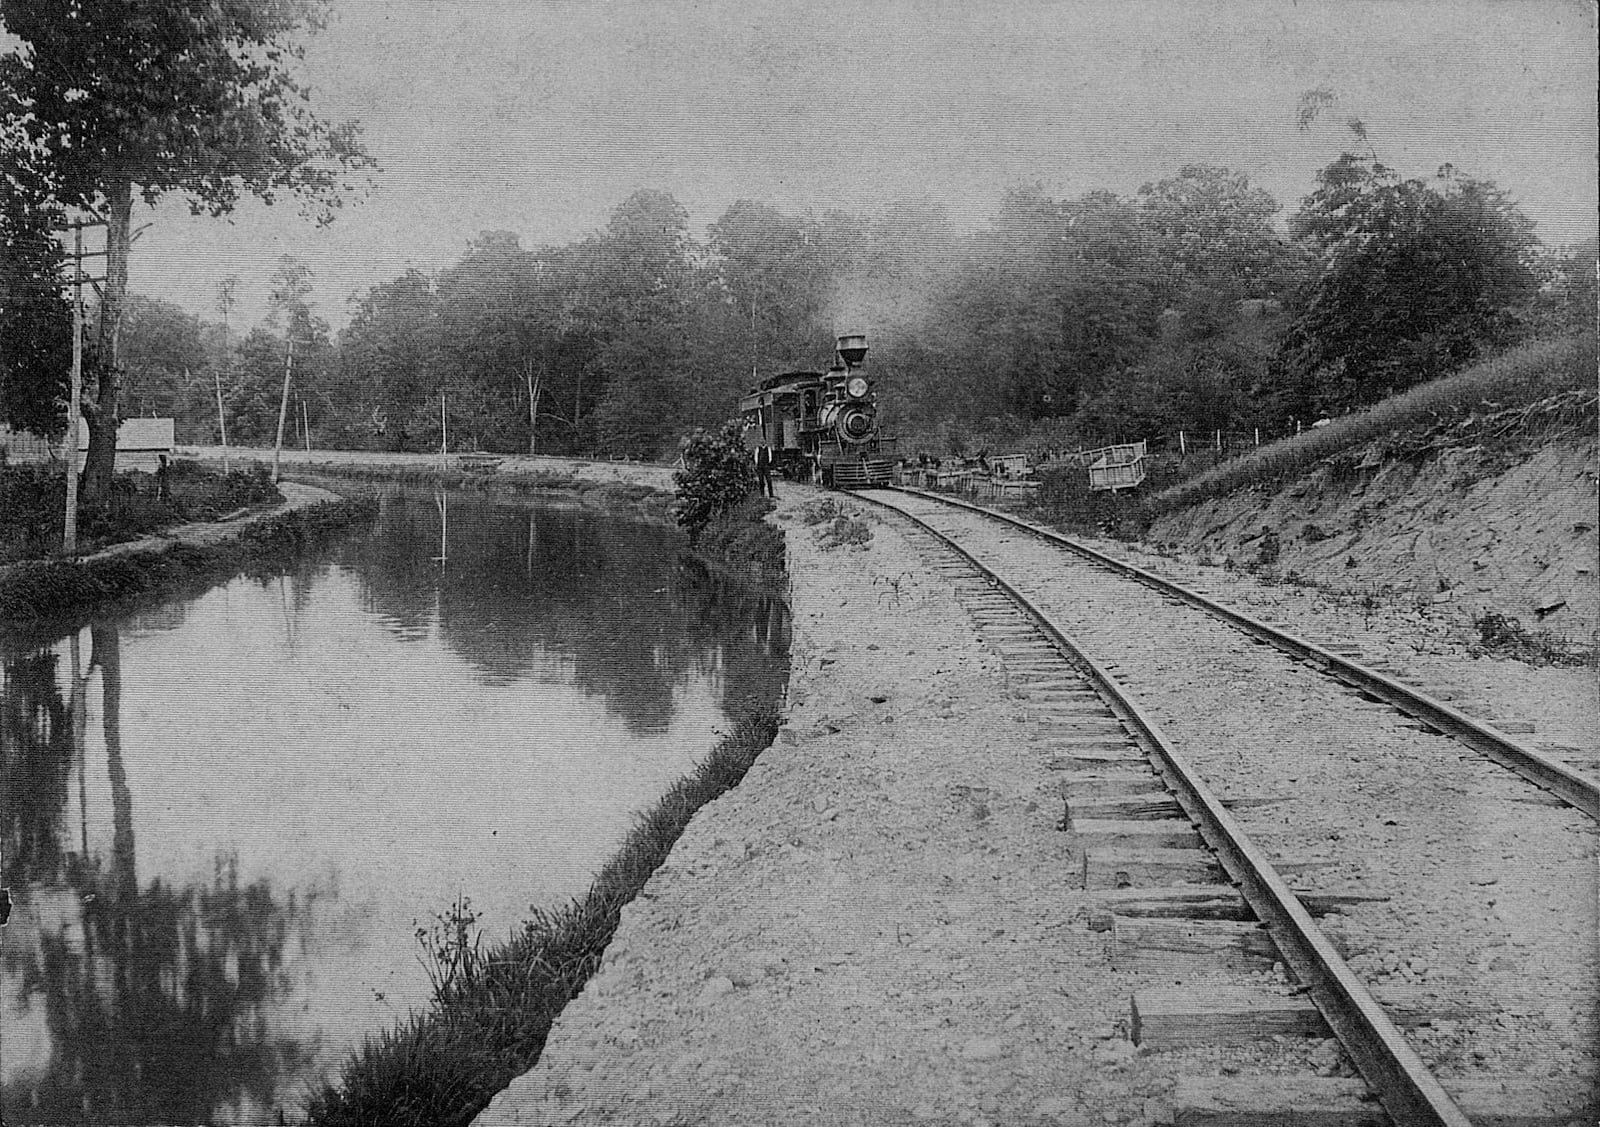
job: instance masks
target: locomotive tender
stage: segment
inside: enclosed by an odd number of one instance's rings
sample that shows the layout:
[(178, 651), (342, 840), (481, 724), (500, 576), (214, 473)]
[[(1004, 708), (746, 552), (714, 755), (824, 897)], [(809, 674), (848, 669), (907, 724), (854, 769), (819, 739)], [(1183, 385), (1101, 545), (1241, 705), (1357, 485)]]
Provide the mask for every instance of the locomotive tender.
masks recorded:
[(774, 469), (788, 477), (843, 488), (889, 485), (893, 468), (893, 440), (881, 435), (872, 385), (864, 370), (867, 346), (864, 334), (848, 334), (837, 337), (834, 362), (827, 372), (789, 372), (766, 379), (740, 401), (739, 410), (746, 427), (745, 442), (752, 449), (763, 446), (769, 449)]

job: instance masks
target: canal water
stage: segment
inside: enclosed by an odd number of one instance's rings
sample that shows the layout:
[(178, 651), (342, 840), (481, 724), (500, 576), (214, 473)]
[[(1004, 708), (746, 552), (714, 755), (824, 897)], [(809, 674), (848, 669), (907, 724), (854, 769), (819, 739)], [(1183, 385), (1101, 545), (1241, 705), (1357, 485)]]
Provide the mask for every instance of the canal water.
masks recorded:
[(529, 912), (580, 896), (640, 811), (712, 746), (742, 702), (776, 699), (786, 678), (788, 625), (782, 602), (728, 587), (685, 560), (672, 530), (590, 508), (504, 503), (427, 493), (388, 497), (377, 522), (283, 571), (241, 576), (182, 602), (106, 618), (59, 637), (0, 637), (0, 873), (15, 906), (0, 939), (0, 1106), (5, 1123), (268, 1123), (298, 1112), (306, 1093), (368, 1035), (392, 1025), (428, 998), (429, 974), (419, 937), (464, 897), (489, 939), (505, 938)]

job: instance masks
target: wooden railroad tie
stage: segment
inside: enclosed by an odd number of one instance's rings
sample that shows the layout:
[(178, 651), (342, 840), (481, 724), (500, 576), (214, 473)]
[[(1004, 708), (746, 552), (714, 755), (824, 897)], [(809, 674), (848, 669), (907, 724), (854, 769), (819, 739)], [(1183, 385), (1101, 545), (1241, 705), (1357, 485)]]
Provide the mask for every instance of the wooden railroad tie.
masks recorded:
[[(1174, 1127), (1390, 1127), (1391, 1121), (1360, 1079), (1273, 1075), (1258, 1077), (1179, 1077), (1173, 1096)], [(1441, 1079), (1443, 1087), (1475, 1127), (1568, 1127), (1573, 1123), (1593, 1122), (1597, 1109), (1595, 1095), (1582, 1082), (1558, 1077), (1540, 1078), (1537, 1090), (1530, 1090), (1531, 1081), (1449, 1078)]]
[[(1093, 896), (1094, 904), (1089, 913), (1089, 928), (1093, 931), (1111, 931), (1115, 916), (1250, 921), (1255, 919), (1253, 912), (1237, 889), (1229, 885), (1198, 885), (1161, 888), (1124, 888), (1099, 891)], [(1387, 901), (1386, 896), (1299, 893), (1298, 897), (1308, 913), (1317, 918), (1360, 904)]]
[[(1084, 850), (1080, 867), (1081, 887), (1091, 890), (1130, 887), (1158, 887), (1166, 885), (1220, 883), (1227, 879), (1223, 868), (1207, 850), (1181, 848), (1093, 848)], [(1274, 859), (1273, 866), (1282, 876), (1291, 877), (1317, 869), (1334, 866), (1338, 862)]]
[[(1334, 1036), (1312, 1001), (1302, 993), (1282, 994), (1232, 983), (1200, 981), (1179, 986), (1151, 988), (1137, 992), (1130, 1001), (1130, 1037), (1137, 1044), (1152, 1051), (1258, 1039), (1278, 1034), (1326, 1038)], [(1444, 1020), (1457, 1021), (1480, 1018), (1494, 1013), (1494, 1007), (1466, 989), (1452, 989), (1441, 993), (1420, 985), (1384, 985), (1375, 988), (1373, 994), (1396, 1024), (1411, 1029)]]
[(1085, 849), (1199, 849), (1203, 843), (1199, 832), (1190, 822), (1181, 817), (1116, 819), (1081, 817), (1079, 811), (1072, 811), (1071, 825)]
[(1131, 761), (1092, 761), (1072, 760), (1057, 768), (1057, 760), (1051, 760), (1047, 766), (1055, 770), (1069, 770), (1073, 772), (1060, 785), (1061, 796), (1066, 800), (1072, 810), (1076, 811), (1081, 803), (1129, 795), (1150, 794), (1153, 788), (1159, 786), (1159, 778), (1146, 763)]
[(1219, 967), (1249, 971), (1269, 970), (1280, 955), (1267, 930), (1256, 922), (1112, 916), (1112, 966), (1119, 971), (1140, 970), (1168, 973), (1206, 971)]

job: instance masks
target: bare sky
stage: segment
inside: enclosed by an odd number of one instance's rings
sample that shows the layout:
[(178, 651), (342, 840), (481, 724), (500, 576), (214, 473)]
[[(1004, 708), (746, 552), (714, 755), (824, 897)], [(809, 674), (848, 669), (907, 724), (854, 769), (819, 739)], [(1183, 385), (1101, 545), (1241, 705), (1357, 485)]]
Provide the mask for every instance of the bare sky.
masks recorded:
[(214, 317), (216, 282), (233, 272), (242, 276), (245, 320), (254, 319), (278, 255), (301, 255), (315, 270), (319, 313), (342, 324), (351, 296), (412, 266), (431, 271), (454, 261), (480, 229), (512, 229), (530, 246), (571, 240), (602, 227), (611, 208), (637, 187), (665, 188), (689, 207), (697, 236), (737, 197), (756, 198), (788, 211), (837, 207), (865, 214), (894, 197), (929, 196), (946, 202), (962, 225), (980, 226), (1007, 187), (1036, 182), (1059, 198), (1103, 187), (1124, 194), (1197, 161), (1240, 169), (1292, 211), (1320, 168), (1351, 141), (1332, 120), (1298, 133), (1294, 107), (1302, 91), (1323, 85), (1366, 122), (1379, 158), (1409, 175), (1429, 175), (1445, 161), (1511, 191), (1548, 243), (1570, 243), (1596, 234), (1596, 16), (1589, 0), (1315, 2), (1154, 0), (1040, 2), (663, 0), (336, 0), (335, 24), (314, 41), (308, 65), (325, 117), (358, 117), (382, 168), (365, 200), (349, 204), (331, 228), (319, 231), (289, 206), (244, 205), (232, 220), (190, 219), (181, 204), (164, 204), (135, 250), (133, 287)]

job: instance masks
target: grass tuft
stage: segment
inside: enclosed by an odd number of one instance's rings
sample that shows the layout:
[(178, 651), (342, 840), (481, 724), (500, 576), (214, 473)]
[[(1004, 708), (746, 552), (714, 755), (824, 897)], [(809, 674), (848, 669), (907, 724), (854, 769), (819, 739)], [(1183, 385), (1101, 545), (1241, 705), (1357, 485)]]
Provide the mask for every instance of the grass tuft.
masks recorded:
[(638, 894), (700, 808), (738, 785), (778, 731), (777, 711), (761, 707), (745, 714), (696, 769), (676, 783), (635, 823), (619, 850), (595, 878), (586, 896), (551, 911), (539, 911), (506, 943), (484, 946), (461, 923), (471, 923), (470, 906), (461, 901), (438, 920), (441, 926), (432, 933), (434, 965), (450, 967), (449, 975), (434, 974), (435, 990), (428, 1008), (367, 1043), (344, 1066), (338, 1079), (313, 1095), (307, 1106), (308, 1122), (316, 1127), (405, 1127), (467, 1125), (509, 1081), (536, 1064), (556, 1017), (596, 971), (619, 923), (621, 909)]

